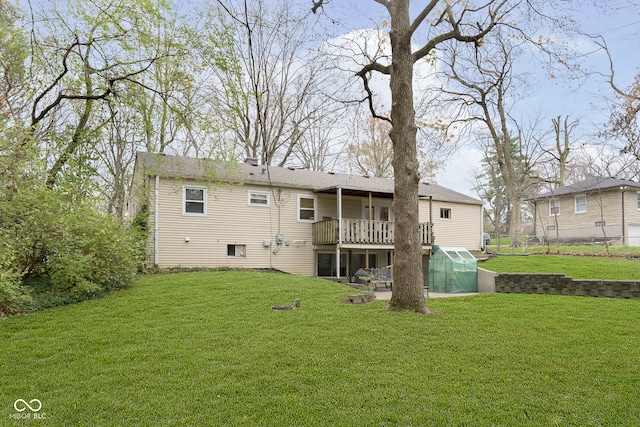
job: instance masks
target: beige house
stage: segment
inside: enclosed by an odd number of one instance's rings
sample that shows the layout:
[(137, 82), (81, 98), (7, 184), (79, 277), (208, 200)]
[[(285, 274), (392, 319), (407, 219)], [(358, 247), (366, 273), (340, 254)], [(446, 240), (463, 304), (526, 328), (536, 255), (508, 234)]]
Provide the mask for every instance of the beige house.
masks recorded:
[(580, 241), (608, 241), (616, 244), (640, 246), (640, 183), (612, 178), (596, 177), (540, 194), (532, 199), (536, 219), (534, 229), (535, 236), (541, 240)]
[[(134, 175), (132, 213), (145, 208), (149, 210), (148, 264), (160, 267), (208, 267), (271, 268), (299, 275), (342, 278), (351, 277), (361, 267), (383, 267), (393, 264), (394, 248), (394, 225), (391, 204), (393, 197), (393, 180), (259, 165), (252, 158), (243, 164), (219, 165), (207, 160), (138, 152)], [(420, 184), (420, 226), (419, 230), (423, 251), (427, 254), (434, 242), (442, 246), (454, 246), (477, 250), (481, 247), (482, 223), (482, 202), (435, 184)]]

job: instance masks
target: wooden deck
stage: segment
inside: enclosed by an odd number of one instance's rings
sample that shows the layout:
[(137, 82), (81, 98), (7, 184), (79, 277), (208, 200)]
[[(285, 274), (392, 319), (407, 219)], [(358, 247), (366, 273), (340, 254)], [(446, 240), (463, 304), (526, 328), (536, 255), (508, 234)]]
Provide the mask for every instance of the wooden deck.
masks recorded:
[[(388, 221), (357, 219), (342, 219), (342, 228), (338, 219), (332, 219), (330, 220), (318, 222), (313, 224), (313, 244), (320, 245), (351, 244), (357, 244), (386, 245), (393, 246), (394, 242), (394, 222)], [(428, 223), (420, 223), (419, 231), (421, 239), (422, 245), (431, 245), (433, 242), (432, 224)], [(340, 229), (343, 233), (340, 237)]]

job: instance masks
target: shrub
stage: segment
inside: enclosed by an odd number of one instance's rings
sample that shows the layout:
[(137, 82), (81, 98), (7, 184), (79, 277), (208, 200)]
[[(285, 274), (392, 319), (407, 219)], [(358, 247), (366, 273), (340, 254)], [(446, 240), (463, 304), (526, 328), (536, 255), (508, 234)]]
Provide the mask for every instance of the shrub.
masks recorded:
[(0, 241), (2, 244), (0, 247), (0, 316), (4, 316), (22, 311), (31, 301), (29, 291), (21, 286), (21, 279), (19, 274), (11, 270), (9, 266), (15, 258), (15, 251), (3, 241)]
[(138, 249), (141, 243), (136, 238), (136, 234), (126, 229), (123, 223), (112, 217), (103, 215), (91, 209), (78, 209), (68, 214), (67, 219), (60, 229), (60, 240), (53, 246), (55, 254), (48, 262), (52, 272), (51, 279), (56, 286), (66, 286), (70, 289), (91, 293), (106, 289), (122, 287), (132, 281), (140, 262), (138, 258)]
[(0, 269), (0, 317), (17, 313), (24, 310), (32, 301), (32, 299), (27, 289), (21, 286), (21, 281), (19, 275), (3, 269)]
[[(6, 248), (11, 248), (11, 256), (0, 257), (2, 276), (0, 283), (0, 310), (8, 314), (18, 311), (29, 304), (28, 294), (38, 295), (37, 301), (42, 301), (41, 295), (47, 294), (45, 306), (60, 305), (65, 301), (73, 302), (86, 299), (109, 290), (126, 286), (133, 280), (141, 263), (140, 248), (144, 243), (137, 232), (127, 229), (123, 222), (113, 217), (101, 213), (92, 199), (77, 200), (67, 194), (48, 189), (30, 189), (9, 194), (4, 203), (0, 203), (0, 244)], [(46, 277), (35, 290), (26, 284), (39, 277)], [(67, 293), (64, 297), (52, 296), (56, 293)], [(35, 309), (41, 308), (34, 302)]]

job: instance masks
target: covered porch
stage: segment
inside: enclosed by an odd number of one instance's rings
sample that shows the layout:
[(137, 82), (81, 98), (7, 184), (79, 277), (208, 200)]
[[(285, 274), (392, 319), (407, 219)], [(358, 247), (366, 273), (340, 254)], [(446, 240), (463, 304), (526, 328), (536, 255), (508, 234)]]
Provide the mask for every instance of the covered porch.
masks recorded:
[[(393, 264), (395, 237), (395, 225), (390, 207), (394, 196), (393, 192), (375, 191), (351, 187), (337, 186), (315, 191), (316, 193), (336, 195), (335, 216), (325, 216), (322, 221), (312, 223), (312, 242), (317, 255), (317, 275), (326, 277), (326, 271), (331, 270), (330, 277), (350, 279), (357, 267), (368, 268), (382, 268)], [(430, 250), (434, 240), (431, 211), (431, 203), (429, 203), (429, 222), (421, 222), (417, 231), (419, 235), (424, 253)], [(343, 210), (343, 198), (347, 195), (351, 201), (356, 197), (362, 201), (362, 218), (353, 218), (355, 212), (351, 209), (350, 214), (351, 218), (345, 218)], [(353, 262), (353, 258), (361, 255), (362, 263)], [(431, 195), (420, 195), (421, 199), (431, 200)], [(321, 269), (321, 264), (331, 267)], [(326, 261), (321, 263), (321, 256)], [(331, 261), (326, 258), (330, 255)]]

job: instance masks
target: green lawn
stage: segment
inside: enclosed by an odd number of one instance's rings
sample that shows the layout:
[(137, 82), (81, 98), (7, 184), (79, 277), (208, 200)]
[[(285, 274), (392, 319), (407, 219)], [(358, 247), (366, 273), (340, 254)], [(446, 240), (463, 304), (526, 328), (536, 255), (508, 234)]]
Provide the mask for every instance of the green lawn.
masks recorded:
[(636, 258), (640, 257), (640, 247), (636, 246), (628, 246), (612, 245), (606, 246), (600, 242), (595, 241), (593, 244), (559, 244), (552, 241), (550, 244), (528, 241), (526, 237), (522, 237), (519, 247), (511, 248), (511, 238), (500, 238), (500, 248), (498, 251), (497, 240), (492, 238), (487, 248), (490, 252), (504, 254), (556, 254), (567, 255), (590, 256), (606, 256)]
[[(553, 426), (640, 426), (640, 333), (640, 301), (554, 296), (495, 294), (428, 300), (433, 315), (387, 312), (383, 301), (361, 307), (340, 302), (352, 290), (332, 282), (271, 273), (241, 272), (205, 272), (143, 277), (133, 288), (96, 300), (0, 321), (0, 425), (85, 426), (397, 426)], [(15, 420), (15, 400), (40, 399), (45, 420)], [(271, 305), (291, 304), (300, 297), (300, 310), (272, 311)]]
[(578, 279), (626, 280), (640, 280), (640, 259), (606, 257), (570, 256), (546, 255), (531, 255), (527, 256), (499, 256), (488, 260), (478, 265), (482, 268), (497, 272), (548, 273), (563, 273)]

